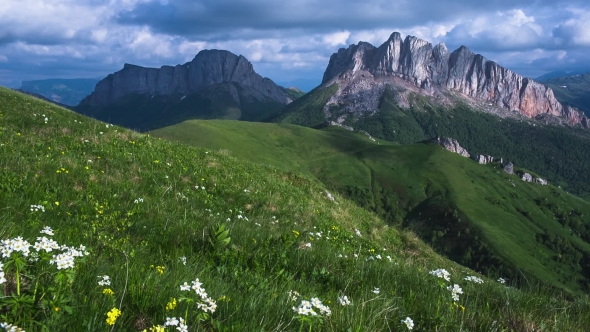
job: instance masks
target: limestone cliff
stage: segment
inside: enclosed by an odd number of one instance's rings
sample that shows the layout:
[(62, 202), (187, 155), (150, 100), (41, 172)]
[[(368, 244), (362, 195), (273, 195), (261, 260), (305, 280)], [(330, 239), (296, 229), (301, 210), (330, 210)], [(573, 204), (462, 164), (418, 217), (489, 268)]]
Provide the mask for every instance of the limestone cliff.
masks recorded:
[[(109, 75), (98, 83), (93, 93), (82, 101), (80, 105), (99, 106), (110, 104), (126, 94), (135, 93), (150, 95), (165, 95), (180, 94), (184, 95), (206, 89), (214, 84), (227, 83), (236, 83), (247, 92), (248, 96), (260, 100), (265, 98), (285, 104), (291, 101), (284, 91), (270, 79), (262, 77), (254, 71), (252, 64), (243, 56), (238, 56), (228, 51), (220, 50), (205, 50), (198, 53), (192, 61), (182, 65), (170, 66), (164, 66), (160, 68), (147, 68), (129, 64), (125, 64), (123, 69), (113, 74)], [(231, 96), (239, 103), (237, 91), (232, 91)]]
[(504, 109), (506, 114), (515, 111), (528, 118), (549, 117), (556, 117), (573, 125), (588, 127), (588, 119), (576, 109), (561, 105), (555, 98), (551, 89), (528, 78), (523, 77), (478, 54), (471, 52), (465, 45), (450, 53), (444, 43), (434, 46), (428, 42), (409, 35), (403, 41), (400, 34), (395, 31), (387, 41), (377, 48), (368, 43), (362, 42), (339, 51), (331, 56), (329, 64), (323, 76), (323, 85), (334, 81), (339, 84), (339, 93), (330, 101), (331, 105), (339, 103), (339, 96), (342, 104), (355, 105), (356, 110), (362, 109), (364, 104), (366, 111), (374, 111), (373, 94), (366, 90), (383, 91), (385, 84), (396, 84), (400, 79), (418, 88), (416, 91), (433, 95), (446, 91), (456, 91), (468, 98), (478, 100), (488, 105)]

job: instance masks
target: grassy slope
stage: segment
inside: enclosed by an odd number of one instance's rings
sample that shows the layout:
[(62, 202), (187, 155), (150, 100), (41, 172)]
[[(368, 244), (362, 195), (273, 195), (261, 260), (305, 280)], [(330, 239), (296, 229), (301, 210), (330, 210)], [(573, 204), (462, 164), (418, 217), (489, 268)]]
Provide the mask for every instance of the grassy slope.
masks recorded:
[[(86, 244), (90, 255), (77, 261), (73, 270), (57, 270), (45, 261), (51, 257), (42, 253), (40, 262), (26, 260), (18, 253), (0, 259), (7, 281), (0, 285), (0, 318), (28, 330), (69, 331), (108, 330), (106, 313), (114, 307), (122, 311), (113, 328), (117, 331), (136, 331), (165, 322), (165, 317), (184, 317), (191, 331), (211, 331), (300, 330), (300, 322), (287, 296), (288, 290), (297, 290), (305, 299), (316, 296), (332, 308), (332, 316), (313, 320), (313, 330), (350, 331), (405, 329), (399, 320), (412, 316), (416, 331), (497, 330), (531, 330), (544, 326), (555, 330), (582, 331), (590, 318), (588, 297), (566, 298), (542, 288), (522, 291), (488, 280), (482, 285), (471, 284), (462, 278), (473, 273), (441, 258), (410, 234), (387, 226), (379, 219), (336, 194), (337, 204), (327, 199), (320, 185), (294, 174), (237, 160), (223, 154), (160, 140), (116, 127), (112, 127), (30, 97), (0, 88), (0, 239), (23, 236), (33, 243), (44, 225), (54, 228), (56, 241), (70, 245)], [(207, 316), (181, 297), (196, 298), (195, 293), (180, 293), (179, 285), (198, 277), (218, 305), (216, 312)], [(427, 274), (428, 269), (445, 267), (452, 273), (451, 282), (462, 285), (464, 292), (457, 305), (452, 304), (449, 291), (444, 288), (448, 283)], [(230, 230), (230, 245), (209, 245), (207, 232), (217, 223), (224, 223)], [(110, 275), (113, 295), (103, 294), (103, 287), (97, 286), (97, 275)], [(352, 300), (352, 306), (338, 306), (337, 296), (345, 294)], [(164, 307), (173, 298), (179, 299), (176, 308), (168, 310)], [(44, 206), (45, 212), (30, 210), (32, 204)], [(369, 257), (391, 255), (393, 262)], [(19, 260), (19, 274), (9, 262)], [(354, 235), (353, 227), (360, 229), (362, 236)], [(380, 287), (379, 295), (372, 292), (374, 287)], [(186, 265), (179, 259), (185, 255)]]
[[(551, 88), (554, 92), (556, 98), (562, 103), (576, 107), (582, 111), (588, 116), (590, 116), (590, 74), (581, 74), (581, 75), (561, 77), (547, 80), (542, 82), (545, 85)], [(567, 86), (567, 88), (559, 87), (561, 86)]]
[[(345, 116), (346, 120), (345, 124), (357, 129), (366, 131), (374, 137), (402, 144), (409, 144), (439, 136), (451, 137), (458, 140), (471, 154), (485, 154), (511, 161), (516, 165), (536, 172), (568, 191), (584, 197), (590, 197), (590, 168), (586, 167), (590, 162), (590, 135), (588, 131), (552, 126), (540, 126), (512, 120), (503, 120), (493, 115), (475, 111), (465, 106), (460, 105), (452, 109), (437, 106), (424, 96), (410, 95), (410, 102), (413, 106), (409, 109), (399, 108), (394, 97), (397, 92), (388, 88), (381, 98), (379, 111), (372, 115), (357, 119)], [(291, 111), (276, 121), (313, 127), (325, 120), (323, 107), (333, 92), (328, 89), (313, 90), (291, 106), (286, 109)], [(343, 115), (337, 106), (332, 106), (330, 120), (334, 121)], [(309, 122), (307, 115), (323, 118)]]
[[(577, 292), (584, 284), (579, 264), (559, 261), (557, 252), (538, 242), (535, 235), (544, 231), (560, 236), (588, 255), (590, 246), (556, 221), (557, 217), (547, 206), (559, 207), (566, 212), (577, 211), (590, 216), (590, 204), (550, 185), (546, 187), (520, 181), (516, 175), (510, 176), (501, 171), (498, 165), (480, 165), (473, 161), (445, 151), (437, 146), (422, 145), (398, 145), (382, 141), (377, 144), (360, 135), (333, 126), (326, 130), (317, 130), (286, 124), (268, 124), (231, 121), (189, 121), (181, 124), (151, 132), (155, 136), (212, 149), (223, 149), (232, 156), (310, 175), (332, 189), (352, 197), (361, 205), (378, 213), (392, 224), (405, 224), (421, 233), (424, 238), (458, 261), (490, 273), (509, 273), (509, 271), (489, 269), (489, 265), (507, 265), (495, 255), (509, 262), (513, 275), (520, 268), (555, 286)], [(444, 220), (457, 209), (471, 223), (471, 236), (459, 236), (457, 232), (465, 232), (465, 226), (453, 226), (456, 219)], [(481, 249), (476, 236), (483, 237), (491, 252), (486, 248)], [(466, 248), (473, 250), (471, 259), (463, 258)], [(478, 256), (489, 256), (492, 262), (476, 260)], [(542, 207), (537, 201), (547, 199), (547, 203)], [(461, 243), (466, 247), (458, 248), (456, 243)]]

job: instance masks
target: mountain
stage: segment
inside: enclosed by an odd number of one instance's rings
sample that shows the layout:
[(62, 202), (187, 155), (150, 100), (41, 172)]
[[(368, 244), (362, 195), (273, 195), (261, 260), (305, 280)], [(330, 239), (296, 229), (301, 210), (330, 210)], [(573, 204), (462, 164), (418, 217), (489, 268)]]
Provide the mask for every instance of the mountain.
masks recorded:
[(37, 94), (57, 103), (69, 106), (74, 106), (79, 104), (82, 99), (91, 94), (99, 80), (95, 78), (82, 78), (78, 79), (51, 79), (41, 80), (23, 81), (20, 90)]
[(546, 81), (557, 78), (569, 76), (574, 76), (586, 73), (587, 71), (574, 71), (556, 70), (558, 71), (553, 71), (540, 76), (534, 79), (538, 82), (544, 83)]
[(97, 84), (94, 92), (80, 103), (76, 110), (81, 113), (112, 123), (143, 130), (161, 126), (167, 123), (173, 123), (189, 118), (218, 118), (243, 119), (260, 121), (270, 117), (292, 100), (286, 89), (275, 84), (272, 80), (262, 77), (255, 72), (252, 65), (245, 57), (221, 50), (205, 50), (198, 53), (192, 61), (182, 65), (147, 68), (129, 64), (125, 64), (123, 69), (106, 77)]
[(443, 104), (452, 104), (459, 100), (470, 104), (475, 107), (485, 105), (488, 110), (502, 116), (523, 116), (527, 118), (547, 118), (554, 121), (562, 121), (572, 125), (581, 125), (588, 128), (588, 119), (570, 106), (562, 106), (555, 98), (551, 89), (528, 78), (523, 77), (470, 51), (465, 45), (450, 53), (443, 43), (433, 46), (428, 42), (409, 35), (403, 41), (400, 34), (395, 32), (379, 48), (364, 42), (340, 50), (332, 56), (323, 77), (322, 85), (326, 86), (336, 83), (339, 89), (328, 103), (329, 107), (338, 109), (339, 114), (370, 114), (378, 109), (379, 100), (387, 86), (395, 86), (402, 89), (397, 103), (410, 107), (407, 101), (408, 92), (415, 92), (432, 97)]
[(287, 81), (279, 81), (276, 83), (284, 87), (294, 87), (306, 93), (312, 90), (316, 87), (321, 84), (321, 79), (314, 79), (300, 78), (295, 80)]
[(542, 83), (553, 90), (556, 98), (563, 104), (578, 108), (588, 116), (590, 116), (590, 73), (581, 73), (572, 75), (570, 74), (564, 76), (547, 79)]

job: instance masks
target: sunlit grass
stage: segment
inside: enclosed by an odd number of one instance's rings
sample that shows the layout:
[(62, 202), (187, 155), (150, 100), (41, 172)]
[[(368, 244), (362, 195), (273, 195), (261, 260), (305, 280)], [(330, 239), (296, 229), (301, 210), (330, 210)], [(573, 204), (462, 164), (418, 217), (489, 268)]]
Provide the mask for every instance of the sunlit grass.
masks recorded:
[[(321, 185), (302, 176), (236, 160), (221, 153), (182, 146), (97, 122), (20, 94), (0, 88), (0, 240), (20, 238), (2, 245), (13, 251), (2, 258), (0, 321), (30, 331), (154, 331), (158, 330), (219, 331), (403, 331), (411, 328), (416, 331), (531, 331), (536, 330), (583, 331), (590, 319), (589, 297), (567, 297), (534, 285), (522, 291), (482, 276), (442, 258), (409, 233), (385, 225), (380, 219), (337, 195), (332, 202)], [(441, 268), (448, 272), (448, 278), (440, 278), (428, 272)], [(72, 253), (72, 247), (85, 254), (58, 258), (59, 253)], [(476, 283), (469, 277), (482, 278), (483, 283)]]

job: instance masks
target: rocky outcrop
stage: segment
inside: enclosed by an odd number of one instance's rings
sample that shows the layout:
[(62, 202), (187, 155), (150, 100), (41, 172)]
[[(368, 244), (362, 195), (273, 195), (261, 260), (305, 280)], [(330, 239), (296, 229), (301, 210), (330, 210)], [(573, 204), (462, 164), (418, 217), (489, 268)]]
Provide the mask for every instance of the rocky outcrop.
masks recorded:
[(480, 164), (486, 164), (491, 163), (494, 161), (494, 157), (487, 155), (476, 155), (472, 158)]
[(514, 172), (514, 167), (513, 163), (509, 162), (503, 164), (503, 169), (506, 173), (511, 174), (515, 173)]
[(531, 182), (533, 181), (533, 177), (528, 173), (524, 173), (521, 178), (523, 181), (527, 182)]
[[(474, 53), (464, 46), (450, 53), (444, 43), (434, 46), (428, 42), (412, 36), (408, 36), (402, 40), (401, 35), (395, 31), (387, 41), (377, 48), (365, 41), (341, 50), (331, 56), (329, 64), (323, 76), (323, 85), (337, 80), (341, 89), (350, 95), (342, 81), (358, 86), (354, 89), (348, 89), (359, 93), (357, 100), (363, 100), (364, 104), (370, 103), (368, 89), (359, 83), (363, 79), (353, 79), (359, 74), (367, 79), (372, 78), (375, 89), (384, 90), (381, 85), (383, 78), (392, 77), (398, 78), (411, 84), (430, 94), (447, 90), (456, 91), (469, 98), (473, 98), (492, 106), (502, 108), (509, 112), (515, 111), (529, 118), (546, 117), (558, 117), (572, 125), (580, 125), (587, 128), (589, 124), (588, 119), (576, 109), (561, 105), (555, 98), (551, 89), (528, 78), (523, 77), (478, 54)], [(351, 100), (345, 100), (343, 104), (347, 104)]]
[(460, 146), (460, 145), (455, 139), (442, 137), (438, 137), (428, 141), (428, 142), (437, 144), (442, 146), (447, 150), (461, 155), (462, 156), (470, 158), (470, 155), (467, 150)]
[(540, 178), (536, 178), (534, 179), (535, 183), (542, 185), (547, 185), (548, 183), (548, 181), (544, 179)]
[[(254, 71), (252, 64), (243, 56), (238, 56), (228, 51), (220, 50), (205, 50), (198, 53), (192, 61), (182, 65), (170, 66), (164, 66), (160, 68), (147, 68), (129, 64), (125, 64), (123, 69), (113, 74), (109, 75), (98, 83), (93, 93), (82, 101), (80, 105), (100, 106), (112, 103), (126, 94), (135, 93), (153, 96), (179, 94), (184, 95), (206, 89), (215, 84), (231, 82), (239, 84), (240, 87), (245, 88), (250, 96), (259, 100), (267, 99), (286, 104), (291, 101), (284, 91), (270, 79), (262, 77)], [(232, 98), (239, 103), (238, 93), (233, 86)]]

